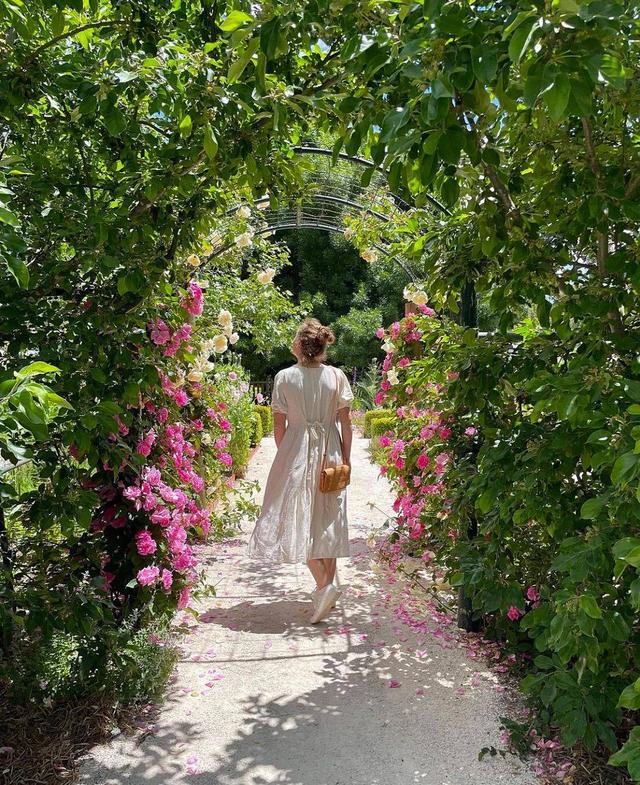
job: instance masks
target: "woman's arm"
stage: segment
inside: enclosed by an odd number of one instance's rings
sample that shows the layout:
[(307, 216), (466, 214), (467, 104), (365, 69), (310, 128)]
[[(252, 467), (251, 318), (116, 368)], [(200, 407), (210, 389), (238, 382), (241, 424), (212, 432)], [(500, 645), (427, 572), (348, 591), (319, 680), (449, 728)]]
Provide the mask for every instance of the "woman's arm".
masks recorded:
[(278, 448), (285, 434), (287, 426), (287, 417), (285, 414), (278, 412), (274, 412), (273, 415), (274, 439)]
[(351, 461), (350, 459), (352, 442), (352, 426), (349, 407), (345, 407), (338, 410), (337, 416), (340, 423), (342, 436), (342, 452), (344, 464), (345, 463), (350, 465)]

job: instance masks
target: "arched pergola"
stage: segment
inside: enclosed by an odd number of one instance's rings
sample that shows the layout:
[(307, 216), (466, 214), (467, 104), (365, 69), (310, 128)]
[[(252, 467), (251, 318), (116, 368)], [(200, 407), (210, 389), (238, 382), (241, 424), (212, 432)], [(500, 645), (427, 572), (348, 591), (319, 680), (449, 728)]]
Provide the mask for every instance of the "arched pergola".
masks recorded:
[[(343, 235), (349, 217), (370, 219), (379, 224), (381, 237), (391, 225), (415, 209), (410, 197), (406, 198), (390, 191), (385, 170), (368, 159), (341, 152), (335, 155), (332, 150), (309, 143), (292, 147), (292, 155), (302, 159), (297, 162), (303, 174), (304, 187), (273, 209), (268, 194), (253, 204), (260, 210), (262, 221), (253, 231), (258, 235), (267, 235), (280, 230), (295, 229), (314, 229)], [(411, 280), (416, 280), (408, 260), (390, 251), (384, 242), (371, 244), (373, 248), (400, 266)], [(447, 208), (430, 195), (427, 199), (428, 209), (435, 215), (448, 213)], [(237, 202), (220, 217), (222, 232), (242, 204)], [(233, 244), (228, 243), (214, 249), (212, 256), (218, 256), (229, 250)]]

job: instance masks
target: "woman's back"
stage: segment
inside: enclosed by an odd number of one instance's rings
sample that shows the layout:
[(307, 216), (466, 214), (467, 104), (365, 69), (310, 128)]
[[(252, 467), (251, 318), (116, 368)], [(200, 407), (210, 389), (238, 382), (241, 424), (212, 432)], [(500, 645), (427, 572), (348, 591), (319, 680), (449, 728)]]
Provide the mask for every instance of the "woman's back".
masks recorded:
[(326, 365), (314, 366), (305, 366), (298, 363), (280, 371), (276, 374), (272, 399), (273, 410), (287, 414), (289, 426), (294, 427), (310, 422), (322, 422), (329, 425), (334, 419), (337, 409), (352, 397), (347, 378), (343, 372), (335, 367)]

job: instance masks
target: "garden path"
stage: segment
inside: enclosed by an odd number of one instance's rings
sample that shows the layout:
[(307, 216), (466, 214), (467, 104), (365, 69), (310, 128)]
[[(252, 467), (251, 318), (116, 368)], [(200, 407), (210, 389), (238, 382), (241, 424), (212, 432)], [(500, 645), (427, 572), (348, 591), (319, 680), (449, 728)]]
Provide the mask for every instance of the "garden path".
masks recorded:
[[(200, 619), (187, 639), (177, 675), (155, 725), (133, 736), (122, 735), (95, 750), (82, 766), (80, 782), (88, 785), (333, 785), (533, 785), (536, 780), (529, 767), (513, 756), (477, 758), (481, 748), (499, 744), (499, 716), (507, 710), (502, 688), (482, 658), (431, 605), (372, 562), (367, 536), (382, 524), (392, 501), (388, 485), (368, 459), (365, 439), (354, 438), (353, 480), (349, 493), (351, 558), (338, 561), (338, 582), (345, 590), (334, 612), (321, 624), (309, 625), (311, 578), (304, 564), (273, 567), (244, 557), (250, 524), (238, 539), (208, 546), (200, 555), (217, 587), (217, 597), (202, 603)], [(265, 439), (251, 464), (250, 477), (264, 482), (276, 448), (272, 439)], [(418, 618), (429, 629), (414, 629), (405, 621)]]

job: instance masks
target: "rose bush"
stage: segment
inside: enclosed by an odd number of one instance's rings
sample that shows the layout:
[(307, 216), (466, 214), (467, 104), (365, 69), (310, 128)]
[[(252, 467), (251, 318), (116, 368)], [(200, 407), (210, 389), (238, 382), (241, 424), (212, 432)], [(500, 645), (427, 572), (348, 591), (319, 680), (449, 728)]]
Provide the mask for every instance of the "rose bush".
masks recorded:
[[(605, 328), (589, 315), (575, 316), (573, 333), (532, 327), (509, 335), (479, 335), (435, 314), (424, 304), (415, 312), (380, 333), (386, 352), (378, 404), (396, 408), (391, 428), (379, 438), (381, 467), (396, 489), (395, 520), (391, 537), (405, 552), (444, 569), (451, 584), (463, 588), (476, 617), (519, 658), (519, 666), (528, 672), (521, 685), (535, 700), (543, 718), (559, 729), (565, 744), (603, 745), (613, 752), (623, 740), (630, 716), (623, 710), (639, 708), (636, 621), (640, 602), (636, 535), (640, 510), (637, 494), (640, 376), (636, 360), (612, 350)], [(612, 762), (632, 763), (636, 733)]]

